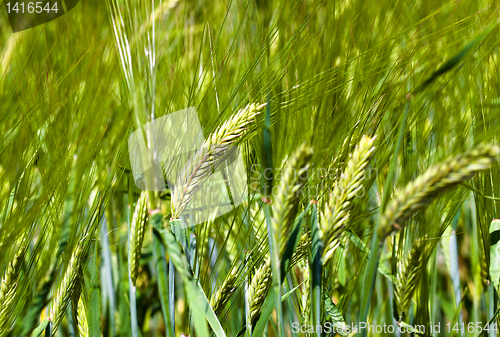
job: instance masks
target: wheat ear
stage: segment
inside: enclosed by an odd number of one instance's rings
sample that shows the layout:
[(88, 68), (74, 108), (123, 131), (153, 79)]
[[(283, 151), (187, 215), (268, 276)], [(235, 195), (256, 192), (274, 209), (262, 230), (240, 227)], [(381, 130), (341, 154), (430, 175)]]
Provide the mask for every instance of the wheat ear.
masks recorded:
[(273, 232), (276, 233), (279, 241), (280, 257), (283, 255), (289, 235), (294, 223), (300, 200), (302, 190), (307, 181), (308, 177), (309, 162), (313, 153), (312, 149), (306, 146), (302, 145), (294, 152), (284, 171), (283, 176), (278, 187), (277, 194), (273, 203), (273, 217), (271, 222), (273, 227)]
[(18, 285), (17, 282), (20, 268), (22, 264), (27, 247), (26, 242), (26, 237), (24, 237), (19, 248), (18, 252), (15, 256), (12, 262), (9, 263), (1, 281), (0, 288), (0, 336), (2, 336), (6, 333), (8, 328), (6, 324), (11, 313), (13, 307), (15, 303), (14, 299)]
[(211, 299), (210, 304), (215, 313), (219, 316), (232, 295), (236, 290), (238, 285), (237, 284), (238, 276), (239, 272), (239, 268), (234, 268), (226, 277), (223, 283), (217, 292), (213, 295)]
[(53, 335), (57, 331), (58, 327), (64, 316), (68, 305), (71, 300), (71, 296), (76, 288), (77, 279), (79, 274), (81, 271), (81, 258), (83, 254), (83, 248), (79, 245), (78, 245), (72, 255), (63, 277), (57, 289), (51, 305), (51, 320), (53, 323)]
[(301, 301), (303, 321), (307, 326), (311, 321), (311, 304), (310, 281), (310, 272), (308, 264), (304, 263), (300, 269), (302, 272), (304, 280), (302, 287), (302, 296)]
[(381, 218), (378, 235), (382, 238), (387, 236), (399, 230), (405, 226), (405, 221), (439, 194), (448, 189), (470, 178), (477, 172), (489, 168), (497, 155), (500, 154), (500, 147), (493, 145), (481, 145), (473, 150), (464, 153), (449, 159), (438, 165), (431, 168), (411, 182), (407, 184), (405, 188), (397, 192), (395, 198), (391, 200)]
[(235, 142), (250, 131), (250, 125), (254, 122), (255, 118), (262, 110), (266, 104), (251, 104), (240, 110), (230, 118), (204, 141), (202, 145), (190, 159), (184, 167), (176, 181), (174, 189), (171, 196), (171, 202), (172, 218), (178, 218), (192, 198), (194, 194), (202, 184), (204, 180), (219, 162), (221, 158), (227, 156), (227, 150), (230, 144)]
[(129, 246), (128, 253), (130, 277), (134, 286), (135, 286), (138, 273), (139, 263), (147, 221), (147, 193), (143, 191), (137, 202), (130, 227), (129, 232)]
[(352, 201), (362, 187), (362, 183), (365, 177), (365, 170), (369, 162), (371, 155), (374, 150), (373, 143), (375, 139), (367, 136), (363, 136), (348, 160), (346, 167), (340, 178), (334, 186), (327, 205), (326, 206), (324, 212), (321, 216), (321, 230), (324, 242), (323, 258), (323, 265), (326, 265), (333, 255), (338, 244), (338, 238), (349, 217)]
[(82, 296), (80, 296), (78, 302), (77, 310), (78, 328), (79, 337), (88, 337), (89, 335), (89, 327), (88, 323), (87, 316), (86, 308), (83, 301)]
[[(264, 263), (257, 270), (249, 287), (248, 294), (252, 324), (254, 324), (259, 315), (261, 309), (272, 283), (272, 271), (270, 258), (268, 257)], [(307, 233), (302, 235), (292, 256), (288, 270), (303, 259), (309, 253), (310, 239)]]
[(418, 285), (420, 278), (420, 269), (422, 266), (422, 262), (425, 261), (424, 256), (424, 252), (426, 245), (426, 237), (416, 239), (410, 252), (405, 258), (398, 261), (398, 268), (395, 283), (395, 295), (398, 312), (401, 321), (405, 312), (406, 313), (413, 295)]
[(248, 295), (250, 306), (250, 315), (252, 324), (254, 324), (257, 319), (270, 287), (272, 281), (271, 262), (270, 258), (267, 258), (266, 260), (257, 270), (248, 289)]

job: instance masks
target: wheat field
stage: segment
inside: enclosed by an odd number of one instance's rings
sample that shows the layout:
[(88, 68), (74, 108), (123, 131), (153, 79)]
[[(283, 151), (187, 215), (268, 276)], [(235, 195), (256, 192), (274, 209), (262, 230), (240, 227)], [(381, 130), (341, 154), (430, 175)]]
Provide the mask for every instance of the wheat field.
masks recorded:
[(3, 0), (0, 13), (0, 336), (260, 337), (265, 336), (498, 336), (500, 277), (500, 139), (500, 72), (499, 68), (500, 4), (494, 1), (361, 0), (237, 0), (206, 2), (195, 0), (82, 0), (66, 14), (46, 23), (14, 33), (7, 14), (11, 1)]

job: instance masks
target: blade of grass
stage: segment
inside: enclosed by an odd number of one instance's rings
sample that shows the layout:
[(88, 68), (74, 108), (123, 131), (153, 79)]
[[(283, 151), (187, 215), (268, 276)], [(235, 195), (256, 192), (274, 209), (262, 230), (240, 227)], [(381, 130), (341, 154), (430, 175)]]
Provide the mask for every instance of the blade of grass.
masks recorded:
[[(166, 251), (173, 264), (182, 277), (186, 291), (187, 298), (193, 317), (194, 325), (197, 330), (197, 335), (204, 336), (209, 336), (208, 329), (206, 322), (208, 321), (214, 332), (217, 337), (226, 337), (225, 333), (217, 317), (213, 311), (203, 289), (193, 276), (186, 258), (182, 251), (181, 247), (170, 230), (165, 228), (159, 229), (157, 225), (154, 229), (158, 231)], [(159, 223), (163, 221), (162, 213), (156, 213), (151, 216), (151, 221)], [(183, 221), (178, 219), (171, 221), (179, 222)]]
[(167, 336), (173, 337), (172, 333), (173, 331), (171, 324), (168, 287), (167, 272), (167, 263), (165, 257), (165, 249), (163, 245), (161, 236), (159, 231), (163, 228), (163, 218), (161, 213), (154, 213), (150, 218), (150, 222), (153, 229), (153, 253), (155, 264), (159, 295), (163, 318), (167, 329)]
[[(312, 204), (311, 227), (311, 249), (310, 266), (311, 284), (310, 282), (312, 299), (311, 300), (311, 306), (312, 322), (314, 326), (321, 326), (321, 318), (323, 298), (321, 296), (323, 264), (322, 265), (323, 243), (320, 237), (320, 230), (317, 217), (317, 204)], [(316, 329), (315, 329), (317, 337), (321, 337), (321, 333)]]

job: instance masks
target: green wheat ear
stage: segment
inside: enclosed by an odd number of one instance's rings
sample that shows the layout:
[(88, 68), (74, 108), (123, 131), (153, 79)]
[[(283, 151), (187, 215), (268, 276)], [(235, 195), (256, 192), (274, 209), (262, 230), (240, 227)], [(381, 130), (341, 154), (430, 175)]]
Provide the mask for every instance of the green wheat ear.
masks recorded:
[(223, 123), (223, 124), (205, 140), (199, 150), (193, 155), (185, 166), (177, 179), (171, 198), (171, 202), (172, 218), (178, 218), (203, 182), (208, 175), (223, 157), (227, 155), (226, 151), (229, 145), (235, 142), (251, 131), (250, 126), (255, 121), (255, 117), (262, 111), (266, 104), (249, 104)]
[(80, 296), (78, 301), (77, 312), (78, 328), (78, 332), (80, 337), (89, 337), (89, 327), (88, 323), (86, 307), (84, 304), (82, 296)]
[(268, 257), (266, 260), (257, 270), (248, 289), (248, 297), (250, 305), (250, 315), (252, 324), (255, 323), (259, 315), (262, 305), (263, 305), (272, 282), (271, 259)]
[(282, 256), (292, 227), (294, 223), (301, 197), (302, 190), (307, 182), (308, 176), (309, 162), (312, 157), (313, 149), (302, 144), (294, 153), (286, 167), (279, 185), (276, 197), (273, 203), (273, 216), (272, 220), (273, 230), (276, 233), (279, 240), (280, 257)]
[(420, 278), (420, 272), (421, 268), (426, 268), (423, 264), (427, 240), (427, 236), (418, 239), (414, 242), (410, 253), (405, 256), (404, 259), (399, 259), (397, 263), (398, 266), (395, 283), (395, 295), (398, 312), (401, 321), (404, 315), (407, 311), (409, 307), (411, 299), (417, 288)]
[(210, 304), (216, 315), (219, 316), (232, 295), (236, 291), (238, 278), (240, 272), (239, 268), (232, 268), (231, 272), (227, 275), (223, 283), (217, 292), (215, 292), (210, 301)]
[(1, 281), (0, 288), (0, 336), (7, 332), (7, 328), (6, 324), (13, 308), (15, 302), (14, 300), (17, 289), (17, 281), (19, 273), (27, 248), (27, 241), (25, 236), (22, 241), (18, 250), (18, 252), (15, 256), (12, 262), (9, 263)]
[(500, 153), (500, 148), (495, 145), (481, 145), (472, 150), (448, 159), (441, 164), (434, 166), (418, 177), (414, 181), (407, 184), (405, 188), (400, 190), (395, 193), (396, 197), (391, 200), (381, 218), (378, 235), (382, 238), (387, 236), (403, 228), (407, 219), (441, 193), (472, 177), (475, 173), (483, 170), (489, 168), (495, 159)]
[(63, 318), (74, 291), (76, 289), (78, 276), (81, 271), (81, 265), (84, 248), (79, 244), (73, 252), (66, 270), (62, 279), (55, 293), (55, 295), (50, 307), (51, 308), (50, 315), (53, 326), (53, 335), (56, 332)]
[(328, 202), (322, 215), (321, 230), (325, 244), (323, 252), (323, 265), (326, 265), (333, 255), (338, 244), (338, 237), (342, 229), (345, 225), (349, 217), (349, 213), (353, 199), (362, 188), (362, 183), (365, 177), (365, 171), (374, 150), (373, 144), (375, 139), (367, 136), (363, 136), (348, 160), (346, 167), (340, 178), (334, 186)]
[(133, 284), (135, 287), (138, 273), (139, 264), (147, 220), (147, 193), (143, 191), (137, 202), (130, 227), (129, 234), (129, 249), (128, 251), (130, 276)]
[[(268, 256), (264, 263), (257, 270), (249, 287), (247, 297), (249, 300), (250, 305), (251, 321), (254, 324), (259, 315), (269, 290), (272, 284), (272, 270), (270, 257)], [(306, 257), (309, 252), (310, 240), (309, 235), (306, 233), (301, 236), (297, 244), (296, 249), (293, 254), (287, 271)]]

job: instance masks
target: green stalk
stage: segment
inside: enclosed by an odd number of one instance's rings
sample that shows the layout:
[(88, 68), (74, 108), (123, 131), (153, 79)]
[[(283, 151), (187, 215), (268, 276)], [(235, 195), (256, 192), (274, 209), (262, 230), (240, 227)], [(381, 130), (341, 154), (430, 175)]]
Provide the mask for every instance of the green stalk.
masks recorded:
[[(98, 265), (97, 252), (98, 254), (97, 245), (95, 245), (94, 253), (94, 257), (92, 259), (92, 272), (90, 284), (89, 307), (89, 315), (88, 319), (90, 336), (101, 336), (100, 308), (99, 284)], [(110, 313), (114, 316), (114, 311)]]
[(276, 311), (277, 321), (278, 337), (284, 337), (284, 333), (283, 328), (284, 324), (283, 319), (281, 297), (281, 284), (280, 269), (279, 250), (278, 241), (272, 227), (271, 220), (271, 205), (267, 203), (264, 204), (264, 209), (266, 220), (267, 225), (271, 259), (272, 277), (272, 284), (274, 291), (275, 295), (275, 305)]
[(171, 335), (175, 337), (175, 269), (171, 259), (169, 259), (168, 266), (168, 270), (169, 274), (168, 278), (169, 284), (169, 291), (168, 298), (170, 315)]
[(456, 307), (459, 311), (459, 320), (460, 334), (462, 337), (464, 336), (464, 332), (462, 328), (463, 319), (461, 310), (460, 306), (461, 298), (460, 282), (458, 260), (457, 241), (456, 234), (459, 212), (452, 221), (452, 230), (451, 235), (449, 239), (450, 259), (450, 274), (453, 286), (454, 291), (455, 303)]
[(150, 216), (150, 222), (153, 228), (153, 254), (156, 268), (158, 288), (163, 317), (167, 329), (167, 336), (174, 337), (173, 332), (173, 328), (171, 322), (171, 317), (169, 303), (169, 298), (167, 274), (167, 263), (165, 257), (165, 248), (163, 244), (161, 236), (159, 232), (163, 227), (163, 216)]
[[(320, 237), (320, 231), (317, 218), (317, 205), (313, 204), (311, 220), (311, 247), (312, 255), (310, 263), (310, 270), (311, 280), (310, 284), (312, 297), (311, 302), (312, 324), (315, 326), (321, 326), (321, 311), (323, 299), (321, 294), (323, 263), (322, 265), (323, 243)], [(320, 337), (322, 334), (315, 329), (317, 336)]]
[[(366, 322), (370, 306), (374, 288), (377, 270), (380, 256), (381, 248), (384, 244), (383, 240), (379, 242), (378, 231), (379, 223), (389, 199), (393, 184), (398, 155), (400, 151), (409, 110), (410, 105), (410, 101), (408, 96), (406, 103), (404, 112), (398, 132), (398, 137), (393, 156), (384, 188), (378, 219), (373, 229), (370, 254), (369, 256), (368, 265), (365, 282), (366, 287), (363, 288), (362, 297), (362, 301), (360, 311), (359, 322)], [(367, 337), (367, 329), (362, 330), (362, 337)]]
[[(488, 316), (487, 314), (488, 321), (490, 321), (494, 319), (494, 303), (495, 299), (494, 288), (492, 281), (488, 285), (489, 304), (488, 307)], [(488, 331), (488, 336), (491, 337), (495, 337), (495, 333), (491, 328), (489, 332)]]
[[(128, 258), (128, 271), (129, 293), (130, 309), (131, 323), (131, 327), (132, 337), (139, 337), (138, 328), (137, 316), (136, 297), (136, 288), (133, 283), (131, 277), (131, 269), (130, 267), (132, 262), (130, 259), (130, 254), (127, 254)], [(134, 209), (132, 182), (133, 179), (129, 175), (128, 184), (128, 204), (129, 208), (128, 217), (128, 231), (130, 234), (131, 228), (131, 222), (133, 217)], [(131, 245), (131, 240), (130, 242), (131, 234), (127, 235), (128, 240), (128, 249), (134, 249)]]

